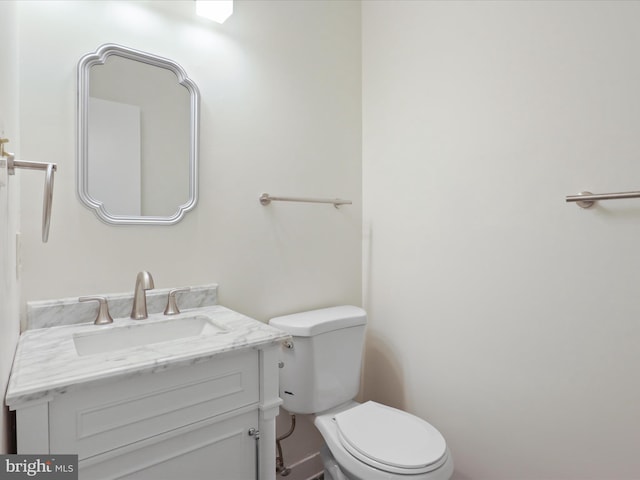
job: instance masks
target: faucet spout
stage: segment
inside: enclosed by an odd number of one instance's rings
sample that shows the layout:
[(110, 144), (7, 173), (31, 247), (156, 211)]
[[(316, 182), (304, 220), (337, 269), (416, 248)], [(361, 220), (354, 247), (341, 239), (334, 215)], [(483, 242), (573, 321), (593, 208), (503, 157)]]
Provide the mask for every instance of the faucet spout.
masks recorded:
[(153, 279), (150, 273), (146, 271), (142, 271), (137, 274), (135, 288), (131, 318), (134, 319), (144, 319), (148, 317), (147, 310), (146, 295), (145, 291), (154, 288), (154, 284)]

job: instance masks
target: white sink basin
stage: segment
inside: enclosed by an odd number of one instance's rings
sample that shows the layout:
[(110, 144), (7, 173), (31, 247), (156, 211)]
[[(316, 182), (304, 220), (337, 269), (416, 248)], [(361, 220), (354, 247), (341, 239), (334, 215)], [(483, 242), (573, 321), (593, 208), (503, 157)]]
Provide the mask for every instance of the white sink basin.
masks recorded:
[(95, 332), (77, 333), (73, 335), (73, 342), (78, 355), (83, 356), (116, 351), (136, 347), (188, 338), (228, 332), (225, 327), (213, 322), (209, 317), (202, 315), (196, 315), (191, 317), (183, 317), (169, 320), (157, 321), (152, 323), (121, 326), (107, 326)]

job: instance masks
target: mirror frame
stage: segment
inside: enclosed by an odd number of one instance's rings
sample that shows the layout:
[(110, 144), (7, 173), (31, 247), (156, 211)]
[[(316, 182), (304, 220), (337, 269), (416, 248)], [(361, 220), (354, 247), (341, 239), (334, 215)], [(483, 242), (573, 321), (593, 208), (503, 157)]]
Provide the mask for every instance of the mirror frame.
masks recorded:
[[(177, 63), (162, 57), (116, 44), (103, 44), (95, 52), (83, 56), (78, 63), (78, 91), (77, 130), (78, 134), (77, 157), (77, 189), (80, 200), (87, 207), (94, 210), (99, 219), (108, 224), (121, 225), (125, 224), (152, 225), (172, 225), (180, 221), (186, 213), (196, 206), (198, 195), (199, 120), (199, 112), (200, 94), (196, 85), (187, 75), (184, 69)], [(110, 214), (105, 208), (102, 202), (93, 198), (90, 194), (88, 188), (88, 123), (89, 111), (88, 106), (90, 90), (90, 70), (93, 65), (103, 65), (111, 54), (170, 70), (176, 75), (179, 84), (187, 88), (190, 96), (190, 143), (189, 166), (189, 197), (186, 203), (177, 207), (176, 213), (171, 216), (131, 216)]]

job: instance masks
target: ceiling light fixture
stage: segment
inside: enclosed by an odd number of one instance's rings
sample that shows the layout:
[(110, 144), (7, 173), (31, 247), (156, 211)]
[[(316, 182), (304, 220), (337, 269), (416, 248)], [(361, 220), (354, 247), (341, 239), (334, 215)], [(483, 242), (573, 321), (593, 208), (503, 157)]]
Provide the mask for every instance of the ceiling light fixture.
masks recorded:
[(197, 15), (205, 17), (218, 23), (222, 23), (228, 19), (233, 13), (233, 0), (196, 0), (196, 11)]

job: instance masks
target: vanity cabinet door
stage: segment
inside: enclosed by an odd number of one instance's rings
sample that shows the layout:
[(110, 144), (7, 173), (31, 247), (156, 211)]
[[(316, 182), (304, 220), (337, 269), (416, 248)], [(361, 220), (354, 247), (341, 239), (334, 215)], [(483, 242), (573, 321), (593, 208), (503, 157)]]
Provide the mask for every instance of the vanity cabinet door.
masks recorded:
[(121, 449), (116, 455), (105, 454), (79, 462), (80, 476), (83, 480), (104, 480), (108, 479), (137, 480), (249, 480), (256, 478), (256, 438), (248, 434), (249, 430), (258, 426), (258, 411), (254, 410), (218, 421), (204, 421)]

